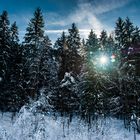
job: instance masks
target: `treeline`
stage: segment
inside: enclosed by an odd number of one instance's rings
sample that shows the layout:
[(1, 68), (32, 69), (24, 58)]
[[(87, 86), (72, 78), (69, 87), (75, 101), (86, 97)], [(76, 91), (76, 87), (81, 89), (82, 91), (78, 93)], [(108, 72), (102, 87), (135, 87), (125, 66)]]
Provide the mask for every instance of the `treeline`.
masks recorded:
[[(44, 33), (45, 29), (44, 28), (45, 25), (41, 9), (37, 8), (27, 27), (23, 42), (19, 44), (18, 26), (17, 28), (16, 22), (10, 24), (7, 11), (4, 11), (0, 16), (0, 111), (18, 111), (20, 107), (26, 104), (31, 100), (37, 100), (42, 96), (46, 99), (46, 104), (39, 107), (42, 111), (46, 111), (51, 108), (54, 111), (71, 114), (76, 113), (82, 115), (83, 117), (88, 116), (95, 116), (99, 114), (107, 115), (110, 114), (126, 116), (130, 115), (135, 110), (139, 114), (139, 94), (140, 88), (138, 80), (137, 82), (135, 76), (129, 75), (127, 76), (120, 73), (120, 64), (123, 57), (122, 49), (127, 51), (132, 44), (139, 44), (140, 40), (140, 31), (138, 27), (135, 27), (128, 17), (126, 19), (118, 18), (115, 28), (114, 33), (108, 35), (104, 29), (101, 33), (99, 38), (92, 29), (88, 37), (86, 40), (80, 38), (80, 35), (77, 26), (73, 23), (66, 36), (65, 31), (56, 41), (53, 46), (48, 36)], [(114, 60), (105, 65), (99, 63), (99, 57), (103, 55), (115, 56)], [(133, 103), (128, 102), (132, 94), (134, 98)]]

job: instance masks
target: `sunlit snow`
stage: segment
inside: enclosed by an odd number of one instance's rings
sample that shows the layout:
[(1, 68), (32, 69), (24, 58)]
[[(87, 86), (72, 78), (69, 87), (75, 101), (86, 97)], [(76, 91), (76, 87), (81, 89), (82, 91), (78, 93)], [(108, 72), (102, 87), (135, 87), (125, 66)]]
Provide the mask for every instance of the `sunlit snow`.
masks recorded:
[[(0, 114), (0, 140), (53, 140), (133, 140), (134, 138), (134, 132), (132, 128), (129, 130), (125, 129), (124, 126), (123, 121), (113, 118), (101, 118), (92, 122), (91, 126), (90, 126), (78, 117), (74, 116), (71, 122), (68, 116), (62, 117), (59, 115), (37, 113), (31, 111), (31, 109), (27, 109), (26, 107), (23, 107), (20, 112), (14, 117), (12, 117), (12, 113), (8, 113)], [(136, 139), (138, 140), (140, 139), (140, 135), (136, 134)]]

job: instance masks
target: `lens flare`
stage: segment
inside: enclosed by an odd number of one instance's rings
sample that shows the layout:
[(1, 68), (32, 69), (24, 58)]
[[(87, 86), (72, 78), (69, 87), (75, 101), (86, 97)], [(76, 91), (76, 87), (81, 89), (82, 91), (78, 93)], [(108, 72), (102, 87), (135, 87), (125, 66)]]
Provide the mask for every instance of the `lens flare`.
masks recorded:
[(108, 60), (109, 59), (105, 56), (101, 56), (100, 59), (100, 63), (102, 64), (106, 64)]

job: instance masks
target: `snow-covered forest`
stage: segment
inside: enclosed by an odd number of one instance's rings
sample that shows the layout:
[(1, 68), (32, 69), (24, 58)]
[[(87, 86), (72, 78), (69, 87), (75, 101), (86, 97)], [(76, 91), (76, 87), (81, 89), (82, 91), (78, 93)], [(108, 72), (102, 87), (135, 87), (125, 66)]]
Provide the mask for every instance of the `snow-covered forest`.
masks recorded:
[(111, 140), (140, 139), (139, 133), (140, 129), (140, 57), (140, 29), (127, 17), (124, 19), (120, 17), (114, 21), (114, 30), (110, 34), (105, 30), (102, 31), (99, 36), (91, 29), (87, 39), (81, 39), (78, 27), (74, 22), (68, 30), (68, 33), (63, 32), (53, 45), (48, 35), (45, 32), (45, 24), (43, 15), (41, 9), (37, 8), (34, 13), (27, 26), (25, 35), (22, 42), (19, 39), (19, 33), (16, 21), (11, 24), (9, 20), (9, 16), (7, 11), (3, 11), (0, 15), (0, 112), (1, 110), (0, 119), (0, 139), (9, 140), (29, 139), (30, 140), (59, 140), (63, 139), (74, 140), (80, 139), (81, 140), (105, 140), (109, 139)]

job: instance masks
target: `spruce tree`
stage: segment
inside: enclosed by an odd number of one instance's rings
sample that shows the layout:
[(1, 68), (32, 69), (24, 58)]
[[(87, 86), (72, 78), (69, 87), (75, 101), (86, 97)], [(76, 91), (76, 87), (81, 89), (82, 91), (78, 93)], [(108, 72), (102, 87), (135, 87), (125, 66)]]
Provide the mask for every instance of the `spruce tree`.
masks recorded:
[(81, 43), (80, 41), (80, 37), (78, 28), (77, 28), (75, 23), (73, 23), (71, 29), (68, 29), (69, 34), (68, 37), (68, 45), (70, 50), (75, 52), (76, 54), (77, 52), (80, 47)]
[(73, 23), (71, 29), (68, 29), (69, 33), (67, 42), (68, 44), (68, 52), (67, 57), (68, 55), (67, 64), (68, 72), (73, 72), (75, 74), (79, 74), (81, 69), (81, 61), (82, 63), (81, 56), (79, 54), (79, 50), (81, 46), (79, 31), (75, 24), (76, 23)]
[(25, 65), (26, 77), (25, 75), (26, 82), (24, 83), (28, 83), (26, 85), (27, 92), (30, 94), (28, 95), (34, 98), (37, 97), (37, 93), (39, 92), (38, 86), (39, 80), (39, 69), (40, 57), (40, 52), (41, 42), (43, 41), (44, 33), (44, 22), (41, 10), (40, 8), (37, 8), (34, 13), (34, 17), (30, 20), (29, 24), (26, 30), (25, 38), (24, 45), (24, 56), (26, 59), (24, 66)]
[(124, 30), (125, 32), (125, 24), (123, 19), (119, 17), (116, 22), (115, 33), (115, 38), (117, 42), (118, 46), (118, 49), (122, 49), (120, 48), (124, 47), (125, 43), (124, 39), (125, 37)]
[(94, 30), (91, 30), (91, 31), (86, 42), (86, 46), (87, 56), (86, 62), (87, 64), (85, 65), (90, 66), (91, 70), (93, 66), (93, 60), (95, 62), (96, 61), (96, 57), (98, 57), (99, 53), (99, 41), (96, 34), (92, 31)]
[(57, 54), (59, 55), (60, 68), (59, 66), (59, 74), (60, 84), (59, 88), (58, 97), (59, 104), (57, 104), (57, 107), (60, 111), (65, 112), (72, 114), (72, 112), (76, 109), (78, 105), (77, 106), (78, 97), (77, 90), (73, 90), (76, 88), (74, 88), (77, 83), (78, 76), (80, 73), (81, 69), (81, 65), (82, 59), (80, 55), (79, 56), (79, 51), (81, 46), (80, 37), (78, 29), (74, 23), (72, 24), (72, 28), (68, 30), (69, 32), (68, 36), (67, 38), (63, 32), (62, 35), (57, 41), (57, 43), (60, 46), (58, 50), (61, 53)]
[(128, 17), (127, 17), (124, 23), (124, 27), (125, 29), (124, 33), (125, 37), (125, 48), (131, 47), (130, 46), (132, 43), (133, 35), (134, 29), (135, 31), (133, 24)]
[(140, 31), (139, 27), (136, 26), (134, 29), (132, 40), (132, 44), (139, 44), (140, 42)]
[(51, 46), (51, 44), (52, 46), (51, 41), (47, 35), (45, 37), (44, 35), (44, 39), (41, 44), (40, 56), (41, 54), (39, 68), (40, 73), (39, 71), (40, 77), (39, 76), (40, 83), (39, 81), (40, 87), (40, 88), (47, 87), (48, 87), (51, 82), (47, 82), (50, 81), (52, 77), (50, 73), (51, 71), (52, 66), (51, 62), (52, 64), (52, 58), (53, 60), (52, 56), (53, 52)]
[(24, 39), (25, 37), (25, 42), (26, 44), (30, 43), (28, 44), (38, 45), (39, 41), (43, 39), (44, 33), (44, 29), (43, 31), (44, 26), (44, 22), (42, 13), (40, 8), (37, 8), (34, 13), (34, 17), (30, 20), (29, 24), (26, 30), (27, 34), (26, 32)]
[(9, 20), (7, 11), (3, 11), (3, 12), (0, 16), (0, 41), (2, 45), (6, 45), (9, 44), (10, 35), (9, 24), (10, 26), (10, 21)]
[(0, 93), (0, 101), (1, 105), (0, 105), (3, 110), (7, 108), (8, 105), (7, 101), (10, 95), (10, 89), (9, 91), (10, 85), (9, 86), (10, 82), (10, 60), (11, 62), (10, 57), (10, 33), (9, 26), (10, 22), (9, 20), (7, 11), (3, 11), (1, 15), (0, 16), (0, 68), (1, 66), (0, 72), (0, 76), (2, 80), (1, 79), (0, 86), (1, 84)]
[(104, 52), (108, 51), (107, 50), (107, 38), (108, 40), (107, 32), (104, 30), (103, 30), (100, 35), (100, 40), (99, 38), (100, 42), (100, 50)]
[(18, 43), (19, 42), (19, 38), (18, 35), (19, 37), (18, 28), (15, 21), (11, 26), (10, 30), (10, 34), (11, 42), (14, 43)]
[(10, 60), (11, 60), (10, 63), (10, 85), (11, 101), (11, 106), (12, 110), (18, 110), (25, 102), (25, 97), (26, 99), (24, 92), (25, 94), (24, 90), (23, 85), (23, 63), (22, 58), (23, 60), (22, 51), (22, 50), (18, 42), (19, 42), (19, 36), (18, 38), (19, 33), (18, 32), (18, 28), (16, 24), (16, 22), (15, 22), (11, 25), (10, 30)]
[(108, 42), (107, 47), (109, 51), (110, 49), (110, 53), (115, 53), (116, 50), (115, 45), (115, 39), (112, 35), (111, 33), (108, 38)]
[(58, 48), (57, 52), (58, 54), (59, 68), (58, 76), (60, 81), (64, 78), (65, 72), (69, 71), (68, 70), (68, 66), (67, 62), (68, 56), (67, 56), (69, 51), (68, 51), (67, 36), (66, 37), (65, 32), (63, 32), (60, 38), (59, 37), (57, 41), (56, 41), (59, 47)]
[(91, 31), (86, 42), (86, 46), (89, 53), (92, 52), (93, 52), (93, 53), (98, 51), (99, 47), (99, 44), (97, 36), (93, 31), (92, 29)]
[[(38, 89), (44, 91), (44, 96), (45, 94), (50, 105), (53, 105), (53, 107), (56, 107), (56, 103), (57, 104), (60, 102), (57, 100), (58, 86), (58, 60), (56, 60), (55, 54), (55, 50), (53, 49), (51, 45), (52, 45), (51, 41), (47, 35), (45, 35), (43, 41), (41, 43), (40, 52), (40, 56), (39, 73), (38, 81), (39, 81), (38, 85)], [(39, 95), (42, 96), (42, 93)], [(48, 108), (44, 108), (45, 110)]]

